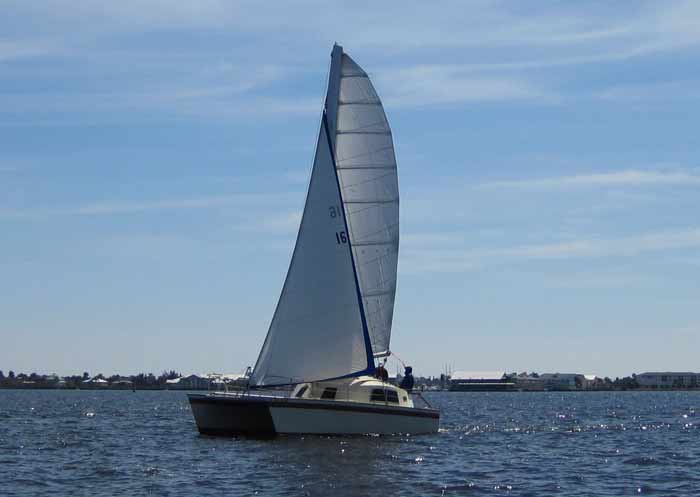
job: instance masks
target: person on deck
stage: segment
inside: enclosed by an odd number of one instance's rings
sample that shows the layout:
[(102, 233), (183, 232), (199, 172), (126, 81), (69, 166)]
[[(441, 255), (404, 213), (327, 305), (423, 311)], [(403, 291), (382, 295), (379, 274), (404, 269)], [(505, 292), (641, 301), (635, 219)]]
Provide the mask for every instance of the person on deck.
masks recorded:
[(386, 369), (382, 363), (380, 363), (375, 369), (375, 377), (383, 381), (383, 382), (387, 382), (389, 377), (388, 371)]
[(408, 365), (405, 369), (404, 376), (399, 386), (410, 394), (414, 386), (414, 378), (412, 374), (412, 367)]

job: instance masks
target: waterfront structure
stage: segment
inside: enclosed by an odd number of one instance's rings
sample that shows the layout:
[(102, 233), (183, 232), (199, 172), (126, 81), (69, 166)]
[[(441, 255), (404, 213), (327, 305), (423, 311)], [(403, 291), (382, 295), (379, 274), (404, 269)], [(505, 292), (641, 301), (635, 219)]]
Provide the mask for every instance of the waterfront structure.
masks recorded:
[(81, 386), (84, 388), (105, 388), (109, 387), (109, 382), (103, 378), (95, 377), (94, 378), (90, 378), (83, 381)]
[(645, 372), (640, 374), (636, 375), (636, 379), (639, 386), (643, 388), (695, 388), (700, 387), (700, 373), (688, 372)]
[(506, 375), (505, 371), (455, 371), (450, 378), (450, 391), (505, 391), (512, 390), (516, 387), (514, 381)]
[(172, 379), (166, 381), (166, 388), (174, 390), (199, 390), (203, 389), (205, 390), (209, 388), (211, 380), (207, 375), (191, 374)]
[(540, 376), (544, 384), (544, 388), (547, 390), (557, 391), (574, 390), (580, 390), (586, 388), (587, 382), (585, 375), (574, 373), (542, 373)]
[(533, 374), (531, 375), (524, 372), (512, 378), (515, 383), (515, 388), (519, 391), (545, 391), (545, 383), (543, 379), (537, 375)]

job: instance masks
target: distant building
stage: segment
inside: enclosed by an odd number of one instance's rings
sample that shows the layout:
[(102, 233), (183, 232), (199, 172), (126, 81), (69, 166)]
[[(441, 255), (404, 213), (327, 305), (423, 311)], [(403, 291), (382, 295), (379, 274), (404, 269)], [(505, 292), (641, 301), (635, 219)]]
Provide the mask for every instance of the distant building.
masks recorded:
[(516, 384), (508, 377), (504, 371), (477, 371), (473, 372), (467, 371), (458, 371), (453, 373), (450, 379), (450, 391), (503, 391), (512, 390)]
[(521, 373), (516, 376), (512, 378), (515, 383), (515, 388), (520, 391), (541, 391), (545, 390), (545, 382), (537, 375), (530, 375), (526, 373)]
[(191, 374), (173, 379), (166, 380), (166, 388), (174, 390), (206, 390), (211, 388), (218, 389), (223, 389), (227, 387), (243, 388), (247, 385), (248, 377), (244, 374), (224, 374), (211, 373), (207, 374)]
[(237, 388), (243, 388), (247, 386), (248, 382), (248, 376), (242, 373), (216, 374), (213, 373), (206, 375), (210, 382), (218, 388), (230, 387)]
[(211, 380), (207, 375), (189, 374), (190, 375), (182, 376), (174, 379), (166, 380), (166, 388), (176, 390), (200, 390), (209, 388)]
[(82, 387), (87, 388), (105, 388), (109, 387), (109, 382), (104, 379), (96, 377), (94, 378), (87, 379), (81, 382)]
[(111, 387), (113, 388), (126, 389), (133, 388), (133, 383), (130, 379), (121, 377), (117, 379), (116, 379), (111, 382)]
[(700, 373), (686, 372), (646, 372), (635, 376), (638, 384), (643, 388), (696, 388), (700, 386)]
[(540, 377), (544, 384), (544, 388), (547, 390), (560, 391), (585, 389), (588, 384), (585, 375), (573, 373), (544, 373), (540, 375)]

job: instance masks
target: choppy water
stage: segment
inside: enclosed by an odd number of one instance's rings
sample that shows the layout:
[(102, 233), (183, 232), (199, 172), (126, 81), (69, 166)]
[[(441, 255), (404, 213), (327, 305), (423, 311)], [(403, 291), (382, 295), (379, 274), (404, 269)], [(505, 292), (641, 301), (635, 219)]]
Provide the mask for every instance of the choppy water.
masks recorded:
[(433, 393), (427, 397), (442, 410), (442, 431), (436, 435), (408, 437), (283, 437), (270, 441), (213, 438), (198, 436), (184, 392), (80, 391), (0, 391), (0, 496), (162, 495), (177, 496), (220, 495), (428, 495), (589, 496), (655, 495), (700, 496), (700, 415), (700, 392), (544, 393)]

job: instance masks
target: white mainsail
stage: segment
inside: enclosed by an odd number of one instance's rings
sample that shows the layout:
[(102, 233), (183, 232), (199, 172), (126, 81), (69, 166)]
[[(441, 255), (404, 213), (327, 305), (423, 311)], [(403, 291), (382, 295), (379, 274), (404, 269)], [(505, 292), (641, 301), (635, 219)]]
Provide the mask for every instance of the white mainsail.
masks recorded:
[(391, 133), (380, 101), (366, 73), (336, 45), (333, 50), (327, 97), (304, 211), (290, 267), (271, 325), (250, 380), (251, 386), (266, 386), (315, 381), (364, 374), (374, 369), (374, 356), (388, 355), (395, 292), (399, 234), (398, 217), (398, 183)]
[(350, 237), (366, 319), (375, 357), (388, 356), (396, 287), (399, 240), (399, 198), (397, 170), (391, 131), (380, 100), (367, 74), (346, 54), (342, 54), (335, 135), (335, 156), (338, 175), (350, 233)]

